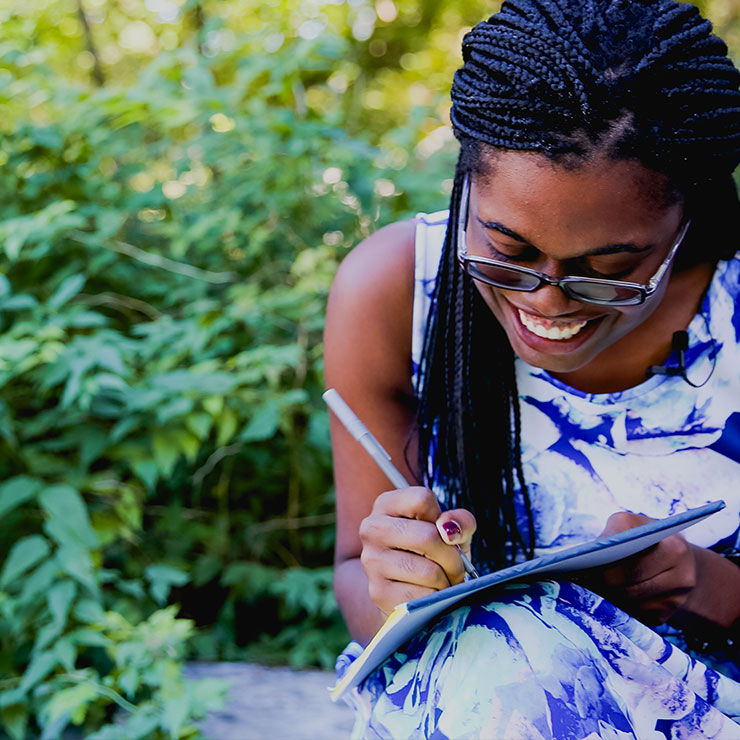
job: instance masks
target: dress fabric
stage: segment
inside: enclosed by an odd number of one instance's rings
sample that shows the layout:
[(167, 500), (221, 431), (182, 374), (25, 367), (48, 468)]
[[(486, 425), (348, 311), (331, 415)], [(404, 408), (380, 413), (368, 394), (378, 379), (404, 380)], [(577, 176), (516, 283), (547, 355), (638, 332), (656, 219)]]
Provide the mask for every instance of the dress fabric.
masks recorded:
[[(568, 581), (544, 581), (532, 584), (506, 584), (491, 600), (461, 605), (427, 627), (380, 666), (347, 698), (355, 709), (354, 738), (503, 738), (604, 739), (740, 738), (740, 665), (723, 652), (701, 653), (690, 649), (685, 634), (667, 625), (651, 629), (596, 594)], [(606, 394), (586, 394), (517, 359), (516, 367), (522, 428), (522, 463), (532, 505), (537, 556), (598, 537), (611, 513), (622, 509), (658, 518), (722, 498), (726, 508), (683, 532), (690, 543), (737, 555), (740, 531), (740, 252), (734, 259), (720, 262), (699, 311), (688, 328), (687, 375), (697, 388), (674, 376), (654, 376), (628, 391)], [(417, 217), (412, 356), (415, 382), (448, 216), (446, 211)], [(336, 661), (340, 677), (362, 649), (352, 642)], [(523, 501), (517, 497), (521, 528), (527, 527)], [(444, 505), (445, 491), (431, 482), (437, 496)]]

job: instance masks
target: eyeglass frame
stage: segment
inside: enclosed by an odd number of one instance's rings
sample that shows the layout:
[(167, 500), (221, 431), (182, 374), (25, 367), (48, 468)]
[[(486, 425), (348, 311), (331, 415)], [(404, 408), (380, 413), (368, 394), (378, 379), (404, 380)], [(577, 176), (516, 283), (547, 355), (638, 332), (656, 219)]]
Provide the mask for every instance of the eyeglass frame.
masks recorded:
[[(691, 223), (691, 218), (686, 219), (666, 257), (648, 283), (644, 284), (615, 280), (592, 278), (581, 276), (565, 276), (561, 278), (553, 278), (546, 274), (529, 268), (513, 265), (487, 257), (471, 256), (467, 254), (467, 242), (466, 238), (467, 224), (470, 201), (470, 189), (469, 176), (465, 175), (460, 200), (461, 206), (457, 229), (457, 258), (464, 272), (471, 278), (504, 290), (512, 290), (520, 292), (534, 292), (545, 285), (559, 287), (568, 298), (588, 304), (610, 306), (628, 306), (641, 305), (656, 292), (686, 234)], [(490, 282), (481, 277), (470, 274), (466, 266), (467, 263), (489, 264), (493, 266), (536, 277), (539, 283), (531, 288), (511, 287)], [(638, 299), (633, 301), (613, 301), (588, 299), (568, 293), (567, 285), (574, 282), (594, 284), (633, 289), (639, 292)]]

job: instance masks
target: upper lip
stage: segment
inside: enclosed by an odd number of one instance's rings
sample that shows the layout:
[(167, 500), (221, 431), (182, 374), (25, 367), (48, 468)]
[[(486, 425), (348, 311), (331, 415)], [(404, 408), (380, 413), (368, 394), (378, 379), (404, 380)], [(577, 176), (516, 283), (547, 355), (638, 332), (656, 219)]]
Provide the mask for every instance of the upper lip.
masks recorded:
[(572, 324), (578, 322), (586, 322), (601, 317), (595, 316), (559, 316), (549, 317), (512, 304), (516, 311), (520, 311), (529, 316), (554, 323)]

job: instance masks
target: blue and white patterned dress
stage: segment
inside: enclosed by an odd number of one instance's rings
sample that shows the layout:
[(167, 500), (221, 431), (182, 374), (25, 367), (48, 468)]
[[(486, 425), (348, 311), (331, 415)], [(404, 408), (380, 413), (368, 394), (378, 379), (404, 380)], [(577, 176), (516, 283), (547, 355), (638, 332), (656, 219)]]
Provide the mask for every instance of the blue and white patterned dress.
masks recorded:
[[(534, 584), (509, 584), (489, 603), (460, 606), (426, 629), (367, 678), (349, 698), (357, 710), (353, 738), (505, 738), (569, 738), (718, 738), (740, 740), (740, 667), (725, 655), (691, 653), (681, 632), (666, 625), (652, 630), (594, 593), (569, 582), (546, 581)], [(720, 262), (700, 310), (688, 328), (687, 376), (702, 387), (693, 388), (679, 377), (655, 376), (627, 392), (586, 394), (517, 359), (516, 366), (522, 423), (522, 461), (533, 509), (537, 556), (598, 537), (611, 513), (623, 509), (657, 518), (722, 498), (727, 508), (683, 532), (691, 543), (725, 552), (738, 546), (740, 527), (740, 252), (734, 260)], [(447, 222), (447, 211), (420, 216), (417, 228), (412, 354), (415, 377)], [(353, 642), (337, 661), (340, 677), (361, 649)]]

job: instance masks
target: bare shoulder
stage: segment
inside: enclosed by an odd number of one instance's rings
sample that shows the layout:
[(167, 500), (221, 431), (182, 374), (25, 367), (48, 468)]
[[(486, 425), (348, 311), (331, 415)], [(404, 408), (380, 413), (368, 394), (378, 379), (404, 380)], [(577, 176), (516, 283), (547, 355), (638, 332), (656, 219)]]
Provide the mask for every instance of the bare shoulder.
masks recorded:
[(391, 224), (382, 228), (361, 242), (349, 253), (340, 266), (332, 290), (333, 294), (342, 293), (347, 289), (358, 298), (377, 297), (384, 294), (396, 304), (413, 293), (413, 274), (416, 221), (410, 220)]
[(377, 383), (378, 387), (402, 385), (410, 391), (411, 328), (413, 308), (415, 221), (405, 221), (389, 225), (379, 230), (355, 247), (342, 262), (335, 278), (329, 300), (325, 338), (325, 359), (328, 383), (332, 381), (334, 372), (366, 375), (367, 382)]

